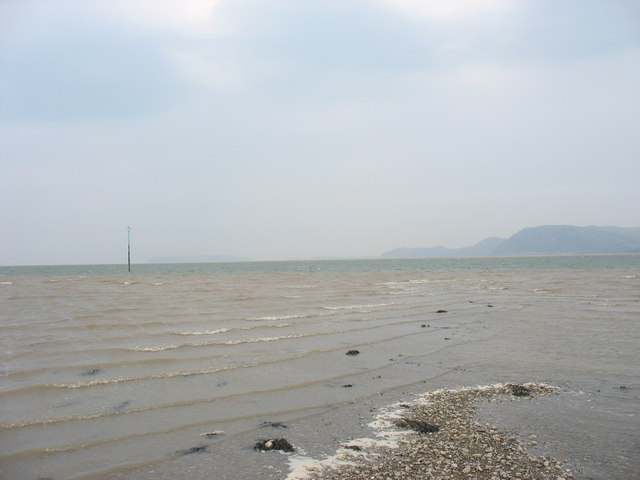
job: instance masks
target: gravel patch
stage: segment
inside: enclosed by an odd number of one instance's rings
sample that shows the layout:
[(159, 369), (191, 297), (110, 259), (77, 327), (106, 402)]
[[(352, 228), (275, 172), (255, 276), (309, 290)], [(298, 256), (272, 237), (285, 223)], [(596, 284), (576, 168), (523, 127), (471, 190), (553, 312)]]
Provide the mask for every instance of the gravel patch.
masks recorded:
[(420, 396), (416, 402), (408, 404), (396, 404), (380, 414), (373, 425), (378, 431), (378, 437), (384, 440), (367, 449), (345, 450), (333, 465), (310, 472), (307, 478), (318, 480), (425, 480), (429, 479), (440, 480), (484, 479), (489, 480), (517, 479), (526, 480), (564, 480), (573, 478), (572, 473), (558, 461), (552, 458), (532, 456), (527, 450), (525, 444), (512, 433), (478, 421), (475, 406), (480, 402), (526, 401), (536, 396), (558, 393), (559, 388), (541, 384), (500, 384), (491, 386), (448, 390), (440, 390)]

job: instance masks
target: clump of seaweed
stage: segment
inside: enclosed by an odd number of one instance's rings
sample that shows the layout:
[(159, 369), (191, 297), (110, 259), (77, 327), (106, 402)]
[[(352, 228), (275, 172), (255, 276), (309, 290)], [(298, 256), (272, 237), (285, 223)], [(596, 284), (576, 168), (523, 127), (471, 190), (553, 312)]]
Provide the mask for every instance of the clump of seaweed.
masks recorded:
[(438, 432), (441, 428), (437, 425), (431, 424), (424, 421), (412, 419), (402, 419), (396, 422), (396, 426), (403, 428), (408, 428), (417, 432), (425, 434), (428, 433)]
[(508, 384), (508, 387), (512, 395), (519, 397), (524, 397), (531, 396), (531, 389), (528, 388), (522, 385), (512, 384)]
[(271, 439), (258, 441), (254, 446), (254, 449), (257, 450), (264, 451), (277, 450), (285, 452), (294, 452), (295, 448), (284, 438), (277, 439)]

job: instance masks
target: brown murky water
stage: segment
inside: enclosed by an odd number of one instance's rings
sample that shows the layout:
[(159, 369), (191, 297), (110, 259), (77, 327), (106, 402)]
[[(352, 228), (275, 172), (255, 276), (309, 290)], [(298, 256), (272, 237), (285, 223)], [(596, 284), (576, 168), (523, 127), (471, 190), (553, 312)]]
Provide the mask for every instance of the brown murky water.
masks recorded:
[(319, 457), (332, 453), (343, 439), (366, 436), (373, 410), (392, 401), (437, 388), (509, 382), (545, 382), (563, 387), (562, 396), (510, 407), (518, 411), (486, 411), (486, 415), (511, 428), (536, 432), (553, 452), (578, 464), (584, 478), (633, 478), (640, 469), (640, 377), (640, 256), (526, 259), (306, 262), (189, 267), (152, 266), (130, 275), (113, 272), (113, 267), (29, 269), (0, 270), (0, 347), (0, 479), (122, 479), (287, 478), (289, 456), (252, 450), (257, 439), (285, 435), (304, 456)]

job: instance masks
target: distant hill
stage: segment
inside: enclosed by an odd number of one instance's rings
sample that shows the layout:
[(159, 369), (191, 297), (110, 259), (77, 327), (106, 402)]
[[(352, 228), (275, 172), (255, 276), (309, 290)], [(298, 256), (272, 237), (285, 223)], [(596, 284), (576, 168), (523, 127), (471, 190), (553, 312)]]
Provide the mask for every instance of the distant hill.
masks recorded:
[(548, 225), (523, 229), (495, 248), (491, 254), (496, 255), (525, 255), (548, 254), (601, 254), (624, 253), (640, 253), (640, 228), (601, 227), (593, 226), (582, 227), (561, 225)]
[(492, 237), (481, 241), (473, 246), (451, 249), (443, 246), (439, 246), (427, 248), (399, 248), (386, 252), (381, 255), (384, 258), (431, 258), (454, 257), (475, 257), (490, 256), (497, 247), (506, 241), (504, 238)]
[(609, 254), (640, 253), (640, 228), (603, 227), (591, 226), (584, 227), (561, 225), (547, 225), (543, 226), (525, 228), (507, 239), (494, 237), (488, 238), (473, 246), (469, 247), (451, 249), (441, 246), (426, 248), (399, 248), (383, 253), (380, 257), (387, 258), (422, 258), (463, 257), (533, 255), (578, 254)]
[(250, 261), (250, 259), (226, 255), (200, 255), (196, 256), (180, 256), (158, 257), (152, 258), (147, 261), (147, 263), (207, 263), (230, 262), (235, 262)]

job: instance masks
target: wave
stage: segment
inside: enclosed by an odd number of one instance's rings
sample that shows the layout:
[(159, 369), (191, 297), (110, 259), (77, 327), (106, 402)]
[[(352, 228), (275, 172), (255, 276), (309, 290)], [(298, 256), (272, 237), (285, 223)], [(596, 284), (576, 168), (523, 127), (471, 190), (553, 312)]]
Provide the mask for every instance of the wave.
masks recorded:
[[(21, 428), (33, 425), (41, 425), (108, 417), (122, 414), (139, 413), (167, 408), (183, 406), (191, 406), (199, 404), (216, 402), (224, 398), (238, 397), (299, 388), (317, 384), (330, 383), (353, 375), (353, 372), (346, 372), (338, 375), (328, 377), (322, 376), (309, 381), (266, 389), (240, 393), (235, 393), (227, 396), (199, 398), (161, 404), (129, 408), (125, 410), (115, 410), (91, 414), (67, 416), (51, 418), (37, 418), (26, 420), (20, 422), (0, 423), (0, 429)], [(48, 388), (73, 389), (154, 379), (164, 379), (182, 376), (189, 376), (215, 374), (220, 372), (283, 363), (317, 354), (343, 350), (343, 345), (328, 348), (316, 349), (257, 363), (250, 363), (238, 365), (231, 365), (213, 369), (194, 371), (170, 372), (163, 374), (113, 378), (83, 382), (46, 384), (22, 388), (9, 393), (32, 391), (31, 396)], [(413, 332), (385, 338), (377, 341), (354, 345), (355, 346), (370, 345), (420, 334), (420, 332)], [(390, 368), (394, 363), (381, 364), (364, 370), (360, 374), (365, 375), (370, 372)], [(405, 361), (423, 356), (423, 354), (404, 356)], [(362, 329), (351, 329), (346, 331), (354, 332)]]
[(362, 304), (342, 306), (325, 306), (320, 308), (327, 310), (333, 311), (344, 310), (348, 310), (368, 308), (372, 308), (388, 306), (399, 305), (399, 303), (395, 302), (388, 303), (368, 304)]
[(119, 384), (133, 382), (137, 381), (165, 379), (203, 375), (209, 375), (239, 368), (245, 368), (254, 365), (238, 365), (219, 367), (211, 369), (192, 371), (183, 371), (151, 374), (136, 376), (121, 377), (101, 379), (96, 379), (88, 381), (43, 384), (24, 387), (3, 393), (4, 394), (13, 394), (33, 390), (38, 391), (50, 388), (61, 389), (78, 389), (90, 387)]
[[(101, 350), (100, 353), (105, 354), (111, 353), (117, 355), (118, 361), (109, 360), (98, 361), (91, 355), (85, 357), (76, 362), (67, 362), (63, 364), (56, 363), (55, 359), (47, 359), (45, 364), (40, 364), (36, 367), (16, 369), (16, 367), (10, 368), (0, 369), (0, 376), (17, 377), (32, 375), (46, 372), (50, 370), (55, 370), (59, 372), (66, 371), (76, 374), (79, 372), (86, 372), (90, 371), (98, 365), (101, 370), (108, 370), (116, 368), (129, 368), (144, 367), (158, 365), (193, 362), (204, 359), (200, 356), (168, 357), (145, 357), (141, 355), (134, 355), (127, 359), (123, 358), (122, 354), (128, 351), (124, 347), (119, 348)], [(213, 355), (207, 354), (206, 359), (214, 359), (223, 358), (225, 355)], [(84, 353), (90, 353), (93, 351), (84, 351)]]
[[(305, 387), (312, 385), (332, 382), (352, 375), (352, 373), (345, 373), (337, 376), (319, 378), (309, 381), (263, 389), (212, 397), (206, 397), (138, 407), (132, 407), (125, 410), (114, 410), (85, 414), (43, 418), (35, 418), (18, 422), (11, 422), (0, 423), (0, 429), (22, 428), (37, 425), (54, 424), (73, 421), (80, 421), (108, 417), (125, 414), (141, 413), (169, 408), (190, 406), (217, 402), (224, 399), (288, 390)], [(27, 388), (30, 390), (40, 390), (46, 388), (58, 388), (75, 389), (94, 386), (161, 378), (170, 378), (180, 376), (205, 375), (244, 368), (257, 367), (256, 363), (223, 367), (207, 371), (189, 372), (177, 372), (154, 376), (136, 377), (125, 377), (117, 379), (77, 383), (41, 385)], [(260, 363), (260, 365), (278, 364), (305, 357), (323, 351), (312, 351)]]
[[(232, 394), (213, 398), (209, 397), (129, 409), (125, 411), (113, 411), (63, 417), (34, 419), (26, 422), (10, 423), (0, 423), (0, 428), (7, 429), (17, 429), (40, 425), (51, 425), (69, 422), (95, 420), (127, 414), (142, 414), (180, 407), (188, 407), (201, 404), (206, 404), (248, 396), (263, 395), (278, 392), (303, 388), (327, 382), (336, 381), (349, 375), (343, 375), (285, 386)], [(36, 447), (30, 450), (17, 452), (3, 457), (5, 459), (37, 454), (48, 454), (80, 450), (96, 446), (104, 446), (129, 439), (137, 439), (188, 430), (197, 427), (201, 430), (207, 427), (216, 427), (223, 423), (252, 419), (259, 419), (264, 417), (263, 412), (252, 412), (254, 413), (228, 416), (214, 420), (206, 419), (199, 421), (183, 423), (175, 423), (169, 426), (158, 423), (154, 425), (161, 427), (147, 431), (103, 438), (96, 438), (92, 440), (74, 444), (68, 444), (57, 448), (45, 447), (47, 448)], [(285, 409), (273, 412), (274, 417), (286, 414), (301, 413), (303, 419), (331, 411), (342, 405), (350, 404), (353, 400), (345, 400), (326, 405), (306, 405), (295, 408), (288, 408), (285, 403)], [(168, 457), (162, 457), (147, 464), (160, 463), (166, 461)]]
[[(170, 327), (175, 325), (175, 322), (154, 320), (146, 321), (142, 320), (134, 323), (119, 322), (110, 321), (107, 323), (75, 323), (84, 320), (100, 320), (104, 317), (99, 317), (95, 316), (83, 316), (71, 317), (61, 320), (51, 320), (35, 323), (30, 323), (30, 326), (37, 325), (48, 333), (69, 331), (73, 332), (93, 330), (107, 330), (111, 332), (115, 328), (123, 330), (139, 330), (142, 328), (149, 329), (152, 327)], [(10, 328), (24, 330), (25, 326), (24, 324), (10, 324), (0, 326), (0, 329)], [(128, 336), (127, 332), (120, 335)], [(118, 338), (117, 335), (111, 338)]]
[(171, 332), (171, 334), (176, 335), (182, 336), (199, 335), (213, 335), (230, 332), (235, 329), (229, 328), (220, 328), (220, 329), (196, 331), (179, 331)]
[(233, 345), (268, 342), (305, 337), (311, 335), (297, 334), (269, 337), (262, 337), (243, 339), (239, 339), (223, 341), (200, 342), (194, 343), (188, 343), (165, 345), (148, 346), (140, 347), (135, 347), (128, 349), (132, 351), (153, 352), (180, 349), (178, 348), (199, 347), (221, 345)]
[(332, 315), (327, 313), (309, 313), (305, 314), (299, 314), (277, 315), (271, 315), (256, 317), (252, 317), (246, 318), (246, 320), (253, 321), (270, 321), (285, 320), (300, 319), (318, 317), (322, 317)]
[[(285, 328), (293, 325), (290, 323), (278, 323), (280, 324), (257, 325), (241, 327), (231, 328), (224, 328), (209, 330), (178, 331), (170, 332), (172, 335), (187, 336), (212, 335), (220, 334), (235, 331), (246, 331), (258, 329), (273, 328)], [(278, 317), (273, 319), (279, 319)]]
[[(133, 406), (125, 410), (114, 410), (85, 414), (43, 418), (35, 418), (17, 422), (10, 422), (0, 423), (0, 429), (24, 428), (34, 425), (41, 425), (54, 424), (73, 421), (80, 421), (129, 414), (141, 413), (177, 407), (187, 407), (202, 404), (218, 402), (225, 399), (252, 396), (268, 393), (286, 391), (322, 384), (330, 384), (353, 375), (353, 372), (346, 372), (338, 375), (324, 376), (301, 382), (276, 386), (262, 389), (211, 397), (211, 396), (138, 407)], [(74, 389), (112, 383), (121, 383), (142, 380), (192, 375), (204, 375), (259, 366), (255, 364), (247, 364), (245, 365), (233, 365), (207, 371), (189, 372), (177, 372), (154, 376), (136, 377), (125, 377), (117, 379), (79, 383), (59, 384), (53, 384), (30, 387), (29, 390), (39, 390), (45, 388), (61, 388)], [(309, 356), (315, 353), (329, 352), (344, 349), (341, 347), (328, 349), (311, 351), (263, 362), (258, 365), (278, 364)], [(365, 375), (371, 371), (389, 368), (393, 364), (388, 364), (363, 371), (359, 375)], [(178, 427), (178, 429), (189, 427), (183, 425)], [(262, 416), (261, 412), (255, 416)]]

